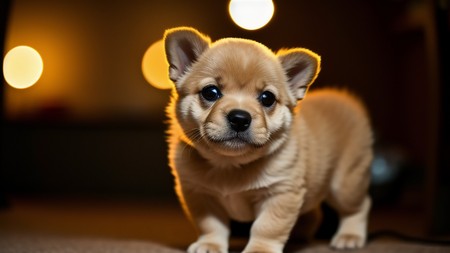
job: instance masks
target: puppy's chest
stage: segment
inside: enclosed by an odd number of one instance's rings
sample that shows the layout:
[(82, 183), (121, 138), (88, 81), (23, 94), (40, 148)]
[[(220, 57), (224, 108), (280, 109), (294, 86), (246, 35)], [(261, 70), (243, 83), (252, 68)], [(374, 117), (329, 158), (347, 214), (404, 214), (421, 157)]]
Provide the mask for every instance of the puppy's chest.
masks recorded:
[(255, 212), (254, 207), (248, 195), (244, 193), (238, 193), (234, 194), (227, 195), (217, 196), (217, 198), (220, 203), (228, 213), (229, 217), (237, 221), (243, 222), (247, 222), (255, 220)]
[(248, 175), (242, 173), (238, 176), (224, 176), (220, 177), (221, 181), (216, 178), (209, 178), (209, 180), (202, 180), (202, 182), (209, 182), (209, 184), (203, 189), (214, 196), (227, 212), (230, 218), (238, 221), (245, 222), (253, 221), (255, 218), (255, 205), (260, 201), (264, 199), (266, 192), (277, 184), (284, 181), (288, 180), (288, 175), (272, 175), (270, 176), (265, 173), (259, 173)]

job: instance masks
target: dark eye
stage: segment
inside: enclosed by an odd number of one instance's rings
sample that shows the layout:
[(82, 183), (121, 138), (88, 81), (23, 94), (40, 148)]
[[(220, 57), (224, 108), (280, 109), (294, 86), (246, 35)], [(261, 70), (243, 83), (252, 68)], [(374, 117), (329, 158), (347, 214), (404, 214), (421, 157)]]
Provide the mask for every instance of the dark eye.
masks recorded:
[(259, 99), (262, 105), (266, 107), (270, 107), (271, 106), (275, 103), (276, 99), (275, 95), (272, 92), (268, 91), (264, 91), (259, 97)]
[(201, 96), (208, 101), (212, 102), (218, 100), (221, 96), (222, 98), (222, 94), (217, 86), (211, 85), (203, 88), (201, 92)]

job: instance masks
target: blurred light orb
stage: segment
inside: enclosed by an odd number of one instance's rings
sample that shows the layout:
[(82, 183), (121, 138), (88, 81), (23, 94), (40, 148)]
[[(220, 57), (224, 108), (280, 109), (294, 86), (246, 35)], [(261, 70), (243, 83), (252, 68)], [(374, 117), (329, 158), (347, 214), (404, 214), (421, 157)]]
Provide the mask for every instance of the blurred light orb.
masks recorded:
[(272, 0), (231, 0), (229, 4), (229, 12), (232, 19), (236, 24), (242, 28), (249, 30), (256, 30), (261, 28), (267, 24), (271, 19), (274, 13), (274, 4)]
[(28, 46), (17, 46), (9, 51), (4, 57), (3, 66), (3, 71), (4, 77), (7, 83), (11, 86), (18, 89), (24, 89), (30, 87), (36, 83), (42, 75), (43, 69), (43, 61), (39, 53), (34, 49)]
[(145, 78), (151, 85), (159, 89), (170, 89), (174, 86), (169, 78), (169, 65), (167, 62), (165, 54), (164, 41), (160, 40), (151, 45), (147, 50), (144, 55), (142, 61), (142, 71)]

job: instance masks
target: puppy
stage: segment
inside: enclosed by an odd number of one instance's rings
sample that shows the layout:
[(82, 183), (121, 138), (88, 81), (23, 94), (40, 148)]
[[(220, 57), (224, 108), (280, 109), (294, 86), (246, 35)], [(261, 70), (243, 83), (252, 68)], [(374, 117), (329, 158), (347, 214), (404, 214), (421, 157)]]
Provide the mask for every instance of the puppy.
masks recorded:
[(282, 50), (275, 54), (262, 44), (249, 40), (233, 38), (222, 39), (212, 43), (208, 37), (191, 28), (182, 27), (169, 30), (165, 33), (165, 46), (170, 78), (175, 85), (171, 102), (167, 109), (170, 120), (169, 137), (169, 159), (176, 185), (176, 191), (186, 214), (192, 221), (199, 233), (198, 240), (189, 246), (188, 253), (227, 253), (230, 232), (229, 225), (230, 219), (244, 222), (253, 221), (248, 242), (243, 252), (281, 252), (299, 216), (317, 209), (322, 201), (327, 201), (340, 214), (340, 225), (331, 242), (331, 246), (338, 249), (360, 248), (365, 244), (367, 221), (371, 201), (367, 193), (370, 177), (369, 168), (372, 158), (372, 135), (367, 114), (360, 102), (347, 93), (329, 89), (310, 93), (305, 97), (308, 89), (319, 73), (320, 67), (320, 57), (311, 51), (301, 48)]

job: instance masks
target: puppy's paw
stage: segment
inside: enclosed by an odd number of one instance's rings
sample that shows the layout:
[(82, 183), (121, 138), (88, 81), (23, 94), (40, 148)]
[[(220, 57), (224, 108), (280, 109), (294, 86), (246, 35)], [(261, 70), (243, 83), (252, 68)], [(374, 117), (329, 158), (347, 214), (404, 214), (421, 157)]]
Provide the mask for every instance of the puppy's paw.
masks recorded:
[(190, 245), (187, 251), (189, 253), (226, 253), (227, 251), (224, 247), (218, 244), (210, 242), (201, 242), (197, 241)]
[(245, 251), (242, 253), (278, 253), (280, 252), (276, 251), (262, 250), (257, 250), (259, 251)]
[(276, 251), (278, 250), (273, 251), (269, 249), (249, 249), (251, 250), (246, 250), (241, 253), (281, 253), (281, 251)]
[(331, 242), (331, 247), (335, 249), (358, 249), (364, 247), (365, 243), (365, 238), (362, 236), (355, 234), (347, 234), (343, 233), (345, 234), (338, 234), (334, 236)]
[(250, 240), (249, 244), (246, 247), (242, 253), (282, 253), (283, 245), (284, 244), (274, 242), (270, 242), (270, 240)]

